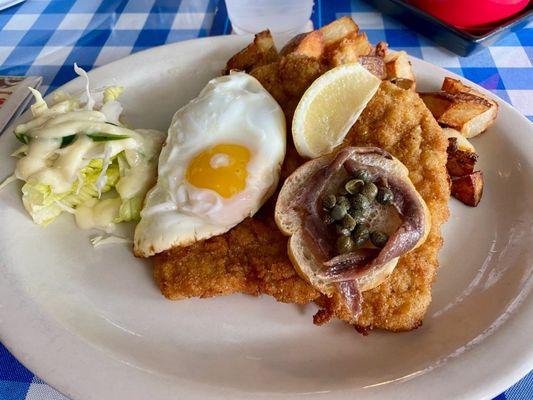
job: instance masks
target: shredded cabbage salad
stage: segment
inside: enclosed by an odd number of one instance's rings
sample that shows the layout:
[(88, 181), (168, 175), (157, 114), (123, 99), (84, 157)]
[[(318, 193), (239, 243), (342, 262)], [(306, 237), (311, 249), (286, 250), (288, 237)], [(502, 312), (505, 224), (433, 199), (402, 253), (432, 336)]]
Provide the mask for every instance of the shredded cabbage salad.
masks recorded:
[(48, 225), (64, 212), (73, 213), (80, 228), (99, 228), (111, 233), (116, 223), (138, 220), (145, 194), (156, 181), (158, 156), (165, 136), (162, 132), (151, 130), (135, 130), (127, 127), (121, 122), (122, 107), (118, 99), (125, 88), (118, 86), (107, 87), (98, 91), (91, 91), (87, 74), (75, 64), (75, 72), (86, 79), (85, 93), (78, 98), (56, 90), (49, 105), (45, 102), (40, 92), (31, 88), (35, 101), (31, 107), (32, 119), (16, 127), (14, 132), (17, 139), (24, 144), (11, 155), (19, 158), (13, 175), (7, 178), (0, 188), (17, 179), (25, 182), (22, 188), (22, 200), (25, 208), (31, 216), (34, 222), (42, 226)]

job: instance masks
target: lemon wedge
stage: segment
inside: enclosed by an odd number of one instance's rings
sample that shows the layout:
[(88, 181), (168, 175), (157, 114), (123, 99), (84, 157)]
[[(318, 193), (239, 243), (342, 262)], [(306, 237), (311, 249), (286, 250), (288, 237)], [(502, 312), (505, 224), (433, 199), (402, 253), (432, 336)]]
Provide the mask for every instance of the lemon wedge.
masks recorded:
[(293, 141), (299, 154), (304, 157), (315, 158), (328, 153), (341, 144), (349, 130), (376, 92), (379, 87), (381, 80), (369, 72), (358, 63), (342, 65), (328, 71), (313, 82), (303, 95), (295, 111), (292, 124)]

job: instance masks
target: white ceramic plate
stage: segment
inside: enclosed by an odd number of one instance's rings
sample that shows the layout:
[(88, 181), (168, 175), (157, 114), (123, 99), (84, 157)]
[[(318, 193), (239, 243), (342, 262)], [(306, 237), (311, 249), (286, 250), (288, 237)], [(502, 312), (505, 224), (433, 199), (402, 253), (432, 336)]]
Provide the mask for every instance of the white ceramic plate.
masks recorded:
[[(451, 218), (444, 228), (445, 246), (440, 254), (441, 266), (434, 288), (434, 299), (420, 330), (402, 334), (375, 332), (366, 338), (340, 322), (317, 328), (311, 321), (314, 305), (303, 308), (279, 303), (268, 297), (256, 298), (240, 295), (202, 300), (195, 299), (173, 302), (163, 299), (154, 283), (149, 263), (134, 258), (126, 244), (92, 249), (88, 239), (91, 233), (77, 229), (68, 214), (44, 230), (33, 224), (23, 209), (17, 183), (0, 192), (0, 338), (19, 360), (44, 380), (73, 399), (257, 399), (334, 399), (477, 399), (495, 396), (531, 369), (533, 360), (533, 310), (531, 294), (533, 254), (533, 129), (531, 124), (510, 106), (500, 100), (500, 113), (494, 128), (473, 141), (481, 156), (479, 165), (486, 177), (485, 193), (479, 208), (468, 208), (451, 199)], [(92, 84), (100, 86), (118, 83), (125, 86), (124, 102), (128, 121), (135, 127), (166, 128), (175, 110), (194, 97), (210, 78), (218, 74), (228, 57), (247, 44), (250, 38), (231, 36), (177, 43), (139, 53), (90, 72)], [(448, 72), (415, 58), (413, 62), (421, 90), (436, 90)], [(18, 145), (9, 131), (0, 138), (0, 171), (7, 176), (15, 163), (7, 156)], [(74, 93), (82, 89), (82, 81), (78, 78), (62, 88)]]

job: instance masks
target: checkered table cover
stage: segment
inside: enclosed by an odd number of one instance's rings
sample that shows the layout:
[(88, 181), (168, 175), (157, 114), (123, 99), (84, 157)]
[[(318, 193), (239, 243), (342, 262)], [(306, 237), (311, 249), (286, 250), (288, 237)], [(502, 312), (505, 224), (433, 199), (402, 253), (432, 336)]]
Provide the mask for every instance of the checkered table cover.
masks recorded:
[[(72, 66), (75, 61), (87, 70), (150, 47), (193, 38), (230, 33), (231, 27), (223, 0), (28, 0), (23, 3), (0, 12), (0, 75), (42, 75), (44, 88), (48, 92), (75, 77)], [(510, 33), (492, 46), (466, 58), (455, 55), (393, 20), (385, 17), (367, 4), (359, 0), (316, 0), (312, 18), (315, 27), (321, 26), (343, 15), (351, 15), (374, 44), (381, 39), (387, 41), (392, 49), (405, 50), (410, 54), (445, 68), (480, 84), (511, 104), (533, 121), (533, 22), (522, 30)], [(66, 399), (20, 364), (0, 342), (0, 400), (62, 400)], [(522, 400), (533, 399), (533, 372), (500, 395), (496, 399)]]

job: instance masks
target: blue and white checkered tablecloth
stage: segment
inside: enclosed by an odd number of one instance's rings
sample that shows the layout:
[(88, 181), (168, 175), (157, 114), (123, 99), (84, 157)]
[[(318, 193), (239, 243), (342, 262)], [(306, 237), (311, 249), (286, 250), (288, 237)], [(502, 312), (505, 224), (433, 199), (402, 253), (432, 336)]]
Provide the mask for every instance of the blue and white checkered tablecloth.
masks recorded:
[[(72, 66), (75, 61), (86, 69), (105, 64), (137, 51), (162, 44), (211, 35), (227, 34), (231, 30), (223, 0), (28, 0), (23, 3), (0, 12), (0, 75), (43, 75), (45, 88), (48, 92), (75, 77)], [(359, 0), (316, 0), (312, 18), (315, 28), (350, 13), (372, 42), (386, 40), (392, 49), (402, 49), (413, 55), (448, 69), (485, 87), (514, 106), (533, 122), (533, 23), (519, 31), (511, 33), (492, 46), (466, 58), (458, 56), (442, 48), (395, 21), (384, 17), (369, 5)], [(65, 398), (22, 366), (0, 343), (0, 400), (57, 400)], [(500, 395), (496, 399), (522, 400), (533, 399), (533, 372)]]

